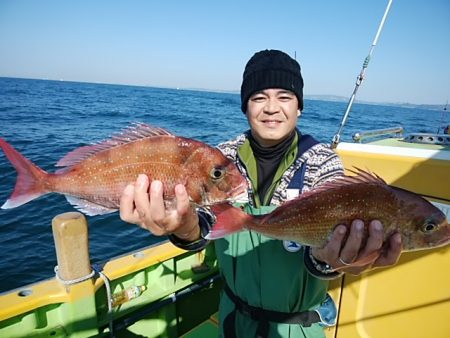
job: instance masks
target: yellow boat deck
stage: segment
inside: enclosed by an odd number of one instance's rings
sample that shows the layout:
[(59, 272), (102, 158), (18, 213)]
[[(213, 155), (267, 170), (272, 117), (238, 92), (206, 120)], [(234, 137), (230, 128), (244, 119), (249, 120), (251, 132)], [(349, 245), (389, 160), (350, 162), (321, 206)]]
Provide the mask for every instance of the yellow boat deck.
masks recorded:
[[(386, 138), (378, 140), (377, 140), (370, 143), (372, 145), (378, 145), (385, 146), (398, 147), (411, 148), (418, 149), (418, 145), (415, 143), (407, 142), (402, 139), (396, 138)], [(446, 145), (432, 144), (420, 144), (420, 149), (437, 150), (437, 151), (444, 150), (450, 150), (450, 146)]]

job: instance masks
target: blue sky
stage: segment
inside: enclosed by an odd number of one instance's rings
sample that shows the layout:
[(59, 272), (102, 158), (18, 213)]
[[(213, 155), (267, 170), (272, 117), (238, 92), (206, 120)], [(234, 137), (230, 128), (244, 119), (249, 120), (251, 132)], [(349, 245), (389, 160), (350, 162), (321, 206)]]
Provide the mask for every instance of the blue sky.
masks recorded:
[[(220, 90), (239, 90), (245, 62), (257, 51), (264, 49), (280, 49), (296, 57), (302, 67), (306, 95), (336, 95), (349, 97), (353, 90), (356, 78), (368, 53), (388, 1), (362, 0), (324, 0), (246, 1), (242, 0), (206, 1), (180, 1), (170, 0), (126, 1), (0, 0), (0, 76), (58, 79), (77, 81)], [(383, 31), (368, 68), (365, 78), (356, 99), (378, 102), (444, 104), (450, 97), (450, 0), (394, 0)]]

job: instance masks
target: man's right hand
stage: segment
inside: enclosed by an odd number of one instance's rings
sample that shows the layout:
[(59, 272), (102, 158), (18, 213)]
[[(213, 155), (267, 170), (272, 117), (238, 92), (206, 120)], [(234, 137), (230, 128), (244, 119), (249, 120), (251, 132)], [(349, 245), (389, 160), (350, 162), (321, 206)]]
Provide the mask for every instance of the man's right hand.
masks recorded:
[[(183, 185), (179, 184), (175, 186), (175, 192), (176, 206), (172, 209), (166, 209), (163, 197), (163, 185), (161, 181), (152, 181), (151, 186), (147, 175), (140, 174), (135, 183), (127, 185), (122, 194), (120, 201), (120, 216), (123, 221), (130, 223), (136, 224), (149, 231), (153, 234), (157, 236), (172, 234), (185, 241), (194, 241), (200, 238), (200, 231), (197, 214), (190, 204), (188, 193)], [(150, 185), (150, 194), (148, 192)]]

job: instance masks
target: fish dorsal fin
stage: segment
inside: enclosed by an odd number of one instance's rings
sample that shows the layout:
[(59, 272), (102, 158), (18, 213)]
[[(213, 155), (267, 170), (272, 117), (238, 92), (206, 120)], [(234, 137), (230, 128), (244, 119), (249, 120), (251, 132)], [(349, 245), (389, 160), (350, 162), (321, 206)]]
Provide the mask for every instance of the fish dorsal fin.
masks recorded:
[(318, 193), (324, 191), (341, 187), (347, 185), (357, 184), (361, 184), (365, 183), (368, 184), (375, 184), (379, 185), (386, 186), (387, 184), (383, 179), (374, 173), (355, 167), (346, 170), (356, 175), (348, 176), (339, 176), (332, 180), (326, 182), (322, 184), (316, 188), (310, 191), (301, 194), (298, 198), (304, 198), (310, 195)]
[[(168, 136), (174, 136), (174, 135), (162, 128), (156, 127), (142, 123), (136, 123), (115, 134), (110, 138), (102, 141), (98, 143), (86, 146), (80, 147), (70, 152), (62, 158), (56, 163), (56, 167), (66, 167), (75, 165), (95, 154), (99, 152), (113, 148), (128, 143), (146, 138), (165, 135)], [(57, 172), (66, 171), (62, 169)]]
[(350, 176), (338, 176), (335, 180), (329, 181), (319, 186), (318, 189), (322, 189), (327, 190), (327, 189), (339, 187), (345, 185), (358, 184), (365, 183), (382, 185), (386, 185), (386, 183), (381, 177), (370, 171), (361, 169), (357, 167), (353, 167), (353, 169), (348, 169), (346, 170), (354, 174)]

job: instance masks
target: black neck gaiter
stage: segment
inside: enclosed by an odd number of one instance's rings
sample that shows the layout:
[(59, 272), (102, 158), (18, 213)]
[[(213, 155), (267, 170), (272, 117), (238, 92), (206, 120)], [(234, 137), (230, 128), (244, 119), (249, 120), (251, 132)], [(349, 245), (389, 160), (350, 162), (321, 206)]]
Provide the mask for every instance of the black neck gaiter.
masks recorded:
[(263, 205), (265, 196), (271, 185), (275, 174), (281, 161), (290, 147), (295, 137), (296, 131), (295, 129), (285, 140), (276, 145), (268, 147), (261, 146), (253, 137), (250, 132), (249, 140), (257, 165), (258, 191), (254, 192), (258, 194), (262, 206)]

